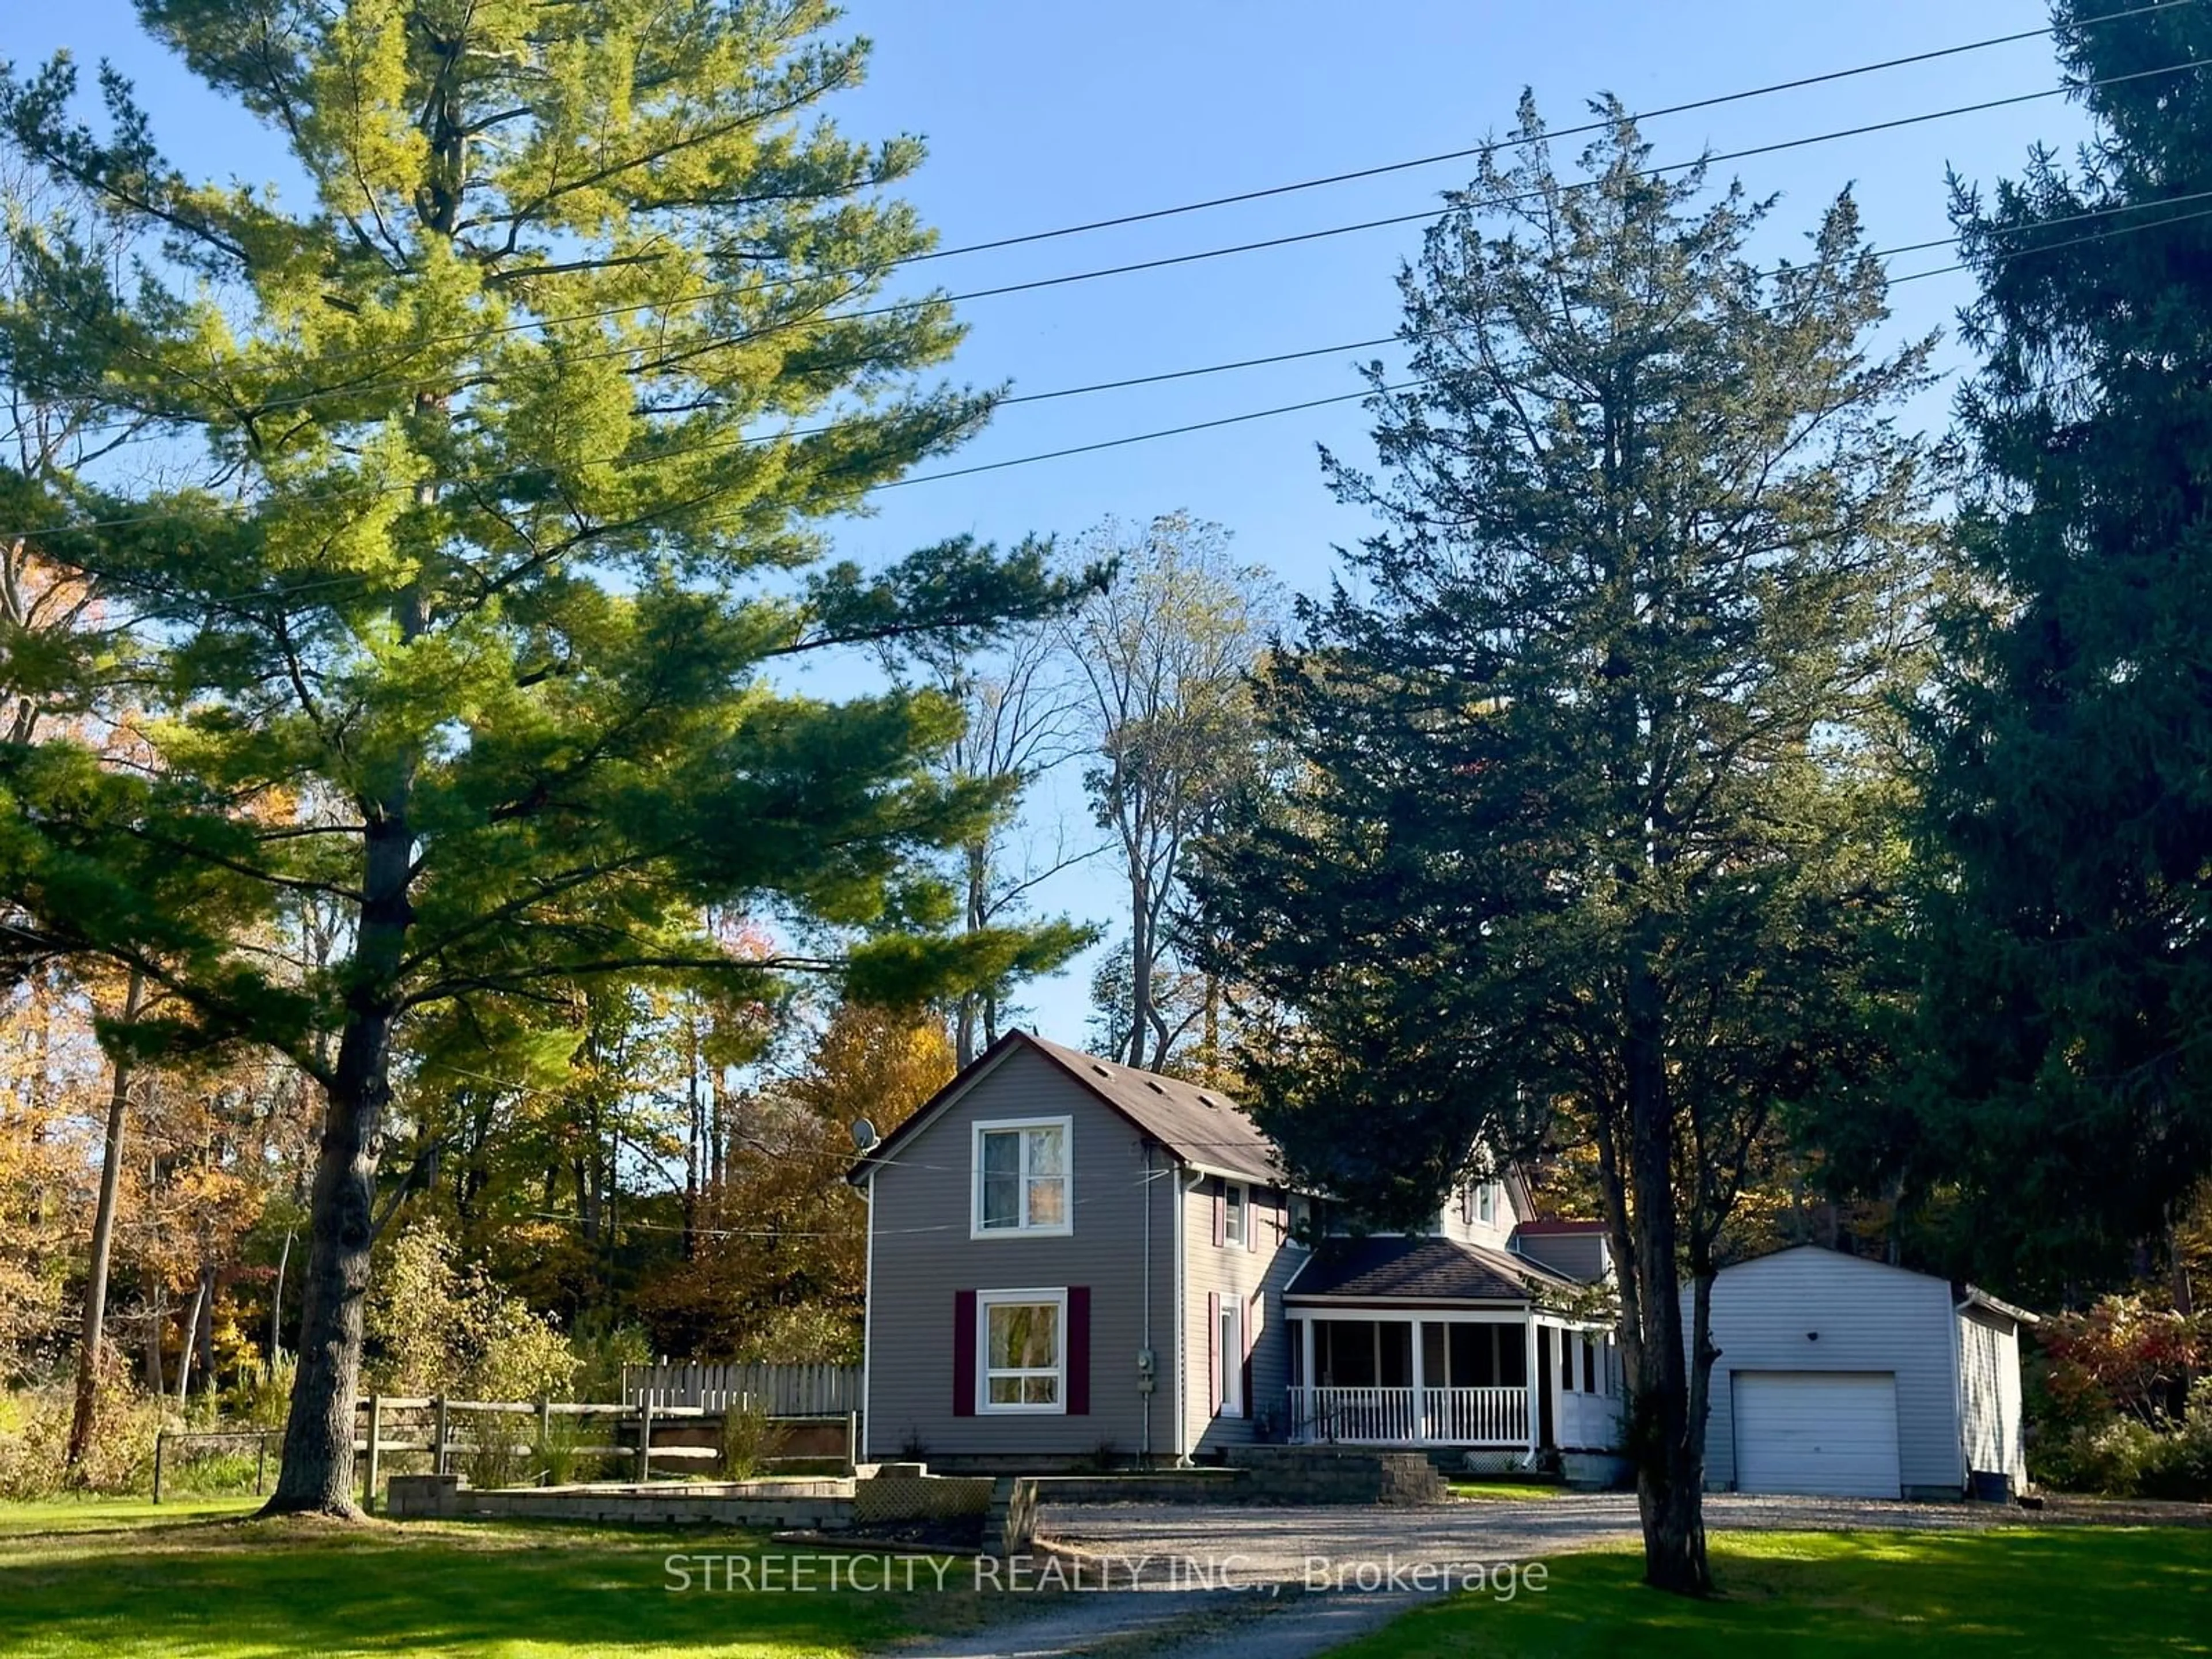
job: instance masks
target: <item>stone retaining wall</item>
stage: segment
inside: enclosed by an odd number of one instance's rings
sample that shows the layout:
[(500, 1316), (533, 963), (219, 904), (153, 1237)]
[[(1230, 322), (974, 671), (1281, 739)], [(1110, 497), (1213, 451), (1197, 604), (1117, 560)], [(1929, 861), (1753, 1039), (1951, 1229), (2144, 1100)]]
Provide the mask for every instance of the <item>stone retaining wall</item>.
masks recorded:
[(1237, 1503), (1246, 1501), (1249, 1474), (1243, 1469), (1189, 1469), (1144, 1474), (1045, 1475), (1036, 1478), (1040, 1502), (1050, 1504), (1171, 1504)]
[(1230, 1449), (1230, 1462), (1246, 1474), (1242, 1501), (1263, 1504), (1416, 1505), (1443, 1503), (1448, 1496), (1443, 1480), (1425, 1453), (1300, 1447), (1254, 1446)]
[(451, 1474), (393, 1475), (386, 1487), (386, 1512), (394, 1518), (558, 1520), (644, 1524), (704, 1524), (821, 1530), (842, 1529), (852, 1524), (854, 1481), (837, 1480), (710, 1484), (659, 1483), (646, 1486), (595, 1485), (477, 1491)]
[(868, 1479), (700, 1483), (607, 1484), (478, 1491), (454, 1474), (394, 1475), (386, 1485), (386, 1511), (392, 1518), (580, 1520), (642, 1525), (711, 1523), (781, 1529), (842, 1530), (853, 1527), (979, 1517), (985, 1522), (985, 1547), (995, 1554), (1025, 1550), (1035, 1528), (1036, 1486), (1027, 1479), (934, 1477), (915, 1465), (899, 1465)]

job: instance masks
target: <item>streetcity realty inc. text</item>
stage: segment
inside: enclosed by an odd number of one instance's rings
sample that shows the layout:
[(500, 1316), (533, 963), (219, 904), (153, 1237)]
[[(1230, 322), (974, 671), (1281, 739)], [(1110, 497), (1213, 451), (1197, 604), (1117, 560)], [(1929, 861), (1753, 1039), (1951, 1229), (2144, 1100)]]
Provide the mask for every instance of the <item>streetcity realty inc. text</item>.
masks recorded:
[(1124, 1555), (975, 1557), (969, 1559), (900, 1554), (823, 1552), (757, 1557), (740, 1554), (677, 1553), (665, 1557), (665, 1588), (673, 1592), (870, 1593), (968, 1590), (1021, 1593), (1152, 1590), (1211, 1591), (1236, 1590), (1273, 1595), (1286, 1589), (1314, 1592), (1473, 1592), (1510, 1602), (1523, 1589), (1541, 1595), (1548, 1584), (1545, 1563), (1401, 1561), (1395, 1556), (1352, 1560), (1309, 1555), (1296, 1577), (1263, 1572), (1251, 1557), (1240, 1556)]

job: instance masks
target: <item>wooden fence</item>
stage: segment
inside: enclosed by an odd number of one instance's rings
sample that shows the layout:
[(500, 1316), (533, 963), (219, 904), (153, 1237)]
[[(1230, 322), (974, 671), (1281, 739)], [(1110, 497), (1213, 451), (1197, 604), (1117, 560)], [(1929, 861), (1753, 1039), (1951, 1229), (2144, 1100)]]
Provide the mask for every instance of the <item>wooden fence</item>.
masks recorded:
[(755, 1364), (686, 1363), (623, 1367), (622, 1391), (623, 1400), (633, 1406), (649, 1402), (657, 1407), (696, 1407), (720, 1410), (746, 1395), (763, 1403), (772, 1417), (835, 1417), (861, 1409), (861, 1369), (825, 1364)]
[[(364, 1496), (373, 1503), (385, 1454), (427, 1453), (433, 1473), (449, 1473), (456, 1461), (503, 1439), (506, 1454), (526, 1457), (552, 1443), (556, 1417), (577, 1425), (563, 1438), (562, 1452), (569, 1457), (617, 1460), (635, 1481), (644, 1482), (677, 1465), (685, 1473), (707, 1473), (723, 1460), (726, 1406), (664, 1405), (647, 1398), (624, 1403), (520, 1402), (373, 1395), (356, 1400), (355, 1452), (360, 1454)], [(846, 1474), (851, 1474), (859, 1445), (857, 1419), (850, 1412), (811, 1413), (817, 1418), (843, 1417), (842, 1424), (817, 1427), (832, 1435)], [(783, 1432), (807, 1431), (807, 1425), (787, 1425)], [(512, 1424), (503, 1437), (495, 1427)], [(779, 1462), (772, 1448), (766, 1462)]]

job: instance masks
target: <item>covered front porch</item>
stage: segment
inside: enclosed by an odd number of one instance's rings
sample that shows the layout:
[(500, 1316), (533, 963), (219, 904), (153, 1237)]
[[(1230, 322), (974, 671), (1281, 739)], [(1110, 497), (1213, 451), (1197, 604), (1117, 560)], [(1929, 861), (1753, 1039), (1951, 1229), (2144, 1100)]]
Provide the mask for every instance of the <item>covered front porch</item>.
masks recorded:
[(1508, 1310), (1389, 1310), (1293, 1305), (1287, 1308), (1291, 1352), (1286, 1427), (1292, 1443), (1519, 1449), (1532, 1456), (1548, 1449), (1605, 1450), (1616, 1444), (1620, 1381), (1611, 1332), (1525, 1307)]

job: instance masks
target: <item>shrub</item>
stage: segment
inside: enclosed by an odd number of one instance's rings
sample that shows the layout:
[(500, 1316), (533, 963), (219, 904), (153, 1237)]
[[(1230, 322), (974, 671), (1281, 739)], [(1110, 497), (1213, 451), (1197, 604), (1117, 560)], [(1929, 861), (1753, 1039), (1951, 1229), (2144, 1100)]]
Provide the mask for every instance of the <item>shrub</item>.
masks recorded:
[(452, 1240), (434, 1223), (416, 1226), (398, 1237), (377, 1276), (368, 1310), (369, 1335), (376, 1352), (370, 1370), (374, 1387), (386, 1392), (514, 1401), (567, 1395), (578, 1361), (558, 1330), (476, 1267), (460, 1267)]
[(2032, 1460), (2036, 1479), (2057, 1489), (2109, 1495), (2212, 1502), (2212, 1379), (2200, 1378), (2190, 1389), (2185, 1417), (2150, 1423), (2130, 1414), (2112, 1415), (2100, 1423), (2080, 1425), (2056, 1437), (2047, 1447), (2039, 1446)]
[(624, 1367), (651, 1365), (653, 1356), (647, 1334), (641, 1325), (613, 1323), (597, 1311), (580, 1315), (568, 1340), (576, 1364), (572, 1383), (574, 1398), (587, 1401), (615, 1401), (622, 1399)]
[[(165, 1496), (170, 1492), (201, 1495), (230, 1495), (253, 1492), (260, 1468), (258, 1451), (251, 1443), (234, 1441), (195, 1443), (186, 1440), (172, 1446), (165, 1458), (164, 1480)], [(271, 1445), (270, 1474), (273, 1475), (276, 1448)]]
[(538, 1426), (532, 1449), (534, 1462), (545, 1483), (553, 1486), (572, 1485), (588, 1473), (596, 1473), (602, 1459), (585, 1454), (580, 1448), (593, 1443), (594, 1436), (580, 1418), (566, 1413), (550, 1414)]
[(149, 1491), (155, 1433), (164, 1419), (162, 1405), (116, 1385), (106, 1389), (86, 1455), (74, 1472), (64, 1470), (64, 1461), (74, 1407), (73, 1387), (57, 1384), (0, 1395), (0, 1499), (26, 1500), (51, 1496), (67, 1486), (99, 1493), (119, 1495)]
[(459, 1470), (472, 1488), (488, 1490), (520, 1485), (526, 1474), (532, 1453), (520, 1443), (526, 1425), (509, 1413), (489, 1412), (461, 1413), (454, 1420), (467, 1436), (459, 1457)]
[(2185, 1413), (2191, 1388), (2212, 1364), (2212, 1316), (2183, 1314), (2156, 1305), (2140, 1294), (2102, 1297), (2086, 1314), (2061, 1316), (2046, 1322), (2038, 1336), (2048, 1360), (2045, 1386), (2056, 1422), (2094, 1426), (2115, 1413), (2151, 1426), (2171, 1421)]
[(725, 1409), (720, 1444), (720, 1472), (726, 1480), (747, 1480), (758, 1473), (766, 1461), (775, 1431), (764, 1401), (747, 1394)]
[(243, 1373), (223, 1397), (222, 1413), (229, 1425), (242, 1428), (282, 1429), (286, 1423), (297, 1361), (286, 1355), (265, 1370), (256, 1366)]

